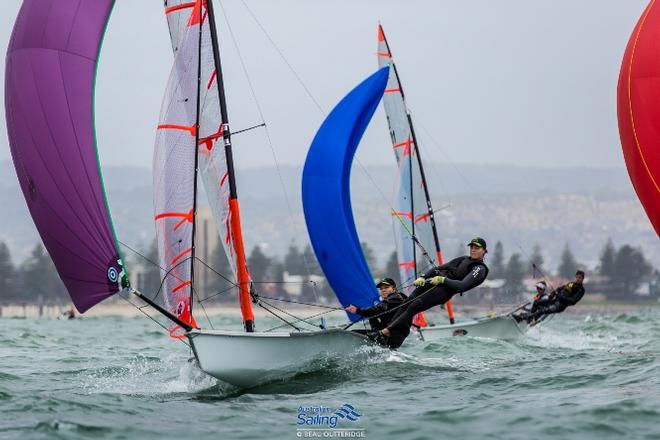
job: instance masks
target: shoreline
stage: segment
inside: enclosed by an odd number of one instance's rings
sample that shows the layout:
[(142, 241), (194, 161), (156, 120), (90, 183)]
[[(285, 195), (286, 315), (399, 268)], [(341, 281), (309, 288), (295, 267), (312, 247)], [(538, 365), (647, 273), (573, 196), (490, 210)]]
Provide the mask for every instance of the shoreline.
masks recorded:
[[(660, 303), (625, 303), (604, 301), (581, 304), (574, 307), (569, 307), (564, 313), (572, 315), (583, 315), (594, 314), (603, 315), (639, 312), (643, 310), (660, 308)], [(70, 305), (38, 304), (1, 304), (0, 309), (0, 318), (56, 318), (69, 309)], [(90, 317), (116, 316), (127, 317), (141, 316), (142, 312), (131, 304), (110, 302), (99, 304), (86, 312), (81, 316)], [(506, 313), (516, 308), (517, 304), (499, 305), (493, 309), (487, 306), (471, 305), (463, 305), (456, 312), (456, 317), (484, 316), (490, 313)], [(234, 304), (214, 304), (205, 307), (205, 312), (210, 316), (222, 316), (241, 317), (241, 308)], [(296, 315), (305, 316), (316, 314), (328, 309), (300, 305), (285, 308), (289, 312)], [(426, 313), (433, 317), (444, 318), (445, 312), (437, 307)], [(253, 307), (254, 316), (260, 317), (271, 316), (267, 311), (258, 307)], [(343, 310), (328, 311), (325, 316), (343, 315)], [(82, 315), (76, 312), (76, 316)]]

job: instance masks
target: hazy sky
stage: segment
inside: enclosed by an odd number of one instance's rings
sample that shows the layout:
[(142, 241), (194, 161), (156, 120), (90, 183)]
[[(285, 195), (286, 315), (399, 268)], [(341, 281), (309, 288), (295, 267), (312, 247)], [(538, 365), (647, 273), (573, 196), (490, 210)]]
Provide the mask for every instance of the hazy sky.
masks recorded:
[[(616, 122), (616, 86), (622, 54), (632, 29), (647, 2), (643, 0), (398, 0), (244, 0), (326, 113), (351, 88), (376, 69), (376, 25), (380, 19), (390, 42), (427, 160), (553, 166), (572, 165), (623, 166)], [(97, 83), (97, 124), (102, 164), (151, 166), (154, 134), (165, 84), (173, 61), (161, 0), (117, 0), (104, 42)], [(301, 165), (310, 142), (323, 117), (240, 0), (225, 0), (223, 4), (271, 132), (275, 151), (280, 163)], [(231, 125), (234, 131), (261, 122), (219, 5), (216, 12), (221, 34), (221, 48), (230, 104)], [(357, 153), (363, 164), (392, 164), (384, 113), (379, 108)], [(236, 137), (236, 164), (241, 168), (274, 164), (263, 129)], [(0, 1), (0, 51), (4, 54), (20, 0)], [(0, 161), (9, 157), (4, 117), (0, 123)], [(429, 133), (440, 145), (431, 145)], [(4, 90), (0, 88), (0, 97), (4, 103)], [(0, 69), (4, 78), (4, 62)]]

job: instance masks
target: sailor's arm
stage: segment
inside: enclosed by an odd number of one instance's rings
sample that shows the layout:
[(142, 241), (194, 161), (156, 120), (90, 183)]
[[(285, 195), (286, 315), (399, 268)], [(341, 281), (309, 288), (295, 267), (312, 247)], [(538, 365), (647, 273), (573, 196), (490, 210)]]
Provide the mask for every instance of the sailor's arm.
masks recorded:
[(366, 317), (370, 317), (386, 311), (385, 303), (381, 302), (374, 306), (365, 308), (356, 307), (351, 305), (345, 308), (346, 311)]
[(465, 292), (481, 284), (486, 279), (487, 273), (486, 269), (482, 264), (477, 264), (468, 275), (461, 280), (454, 280), (449, 278), (445, 278), (443, 284), (455, 291), (460, 292)]

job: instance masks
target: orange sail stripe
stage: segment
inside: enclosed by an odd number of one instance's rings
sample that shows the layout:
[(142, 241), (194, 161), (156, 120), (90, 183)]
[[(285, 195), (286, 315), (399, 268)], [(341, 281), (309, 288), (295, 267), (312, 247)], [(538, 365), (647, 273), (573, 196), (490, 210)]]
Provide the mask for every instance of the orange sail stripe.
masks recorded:
[(403, 211), (396, 212), (396, 211), (391, 214), (394, 215), (402, 217), (406, 217), (410, 219), (412, 219), (412, 212), (401, 212)]
[(181, 226), (187, 222), (192, 223), (193, 223), (192, 215), (192, 213), (190, 217), (186, 217), (181, 220), (175, 225), (173, 230), (175, 230), (175, 231), (181, 227)]
[(393, 149), (404, 147), (402, 155), (406, 156), (411, 153), (412, 145), (414, 143), (410, 137), (408, 137), (406, 141), (399, 143), (393, 145)]
[(155, 216), (155, 220), (159, 220), (164, 218), (175, 217), (182, 217), (188, 219), (192, 222), (192, 211), (188, 212), (190, 213), (170, 212), (162, 213)]
[(413, 142), (409, 137), (406, 141), (392, 145), (394, 149), (399, 148), (403, 146), (410, 146)]
[(206, 137), (202, 138), (199, 139), (198, 145), (204, 145), (206, 146), (206, 150), (209, 151), (213, 148), (213, 141), (223, 136), (224, 128), (224, 124), (221, 124), (218, 130), (218, 131), (213, 134)]
[(254, 317), (251, 304), (249, 292), (249, 275), (247, 270), (245, 253), (243, 246), (242, 232), (240, 226), (240, 213), (238, 200), (234, 198), (229, 200), (231, 227), (231, 234), (233, 237), (233, 246), (236, 254), (237, 274), (239, 289), (239, 297), (241, 310), (244, 321), (254, 321)]
[(155, 221), (165, 218), (178, 217), (183, 218), (174, 226), (174, 230), (176, 230), (180, 227), (187, 222), (193, 223), (193, 212), (192, 210), (187, 213), (179, 213), (175, 212), (159, 214), (155, 216)]
[(228, 171), (226, 171), (220, 179), (219, 181), (219, 185), (222, 186), (223, 186), (226, 181), (227, 181), (228, 177)]
[(386, 52), (377, 52), (376, 55), (380, 57), (391, 58), (392, 58), (390, 53)]
[(192, 282), (190, 281), (185, 281), (187, 282), (183, 282), (173, 289), (172, 292), (175, 293), (180, 290), (181, 290), (186, 287), (192, 285)]
[(190, 2), (188, 3), (183, 3), (179, 5), (172, 6), (165, 9), (165, 13), (166, 15), (171, 13), (177, 11), (184, 9), (193, 7), (195, 4), (195, 2)]
[(378, 35), (377, 37), (379, 42), (381, 42), (385, 40), (385, 38), (383, 30), (381, 25), (379, 23), (378, 28)]
[(181, 130), (190, 132), (192, 136), (196, 136), (197, 129), (196, 125), (190, 126), (181, 125), (173, 124), (159, 124), (156, 129), (168, 129)]
[[(177, 308), (174, 312), (179, 319), (189, 324), (193, 327), (199, 329), (199, 327), (194, 318), (191, 314), (189, 298), (185, 297), (183, 298), (179, 298)], [(171, 338), (177, 339), (181, 339), (185, 337), (186, 331), (178, 325), (174, 324), (169, 329), (169, 334)]]
[(413, 261), (406, 261), (408, 262), (403, 262), (399, 263), (399, 267), (407, 268), (410, 269), (414, 268), (415, 264), (415, 262)]
[(207, 90), (209, 90), (211, 88), (212, 84), (215, 79), (217, 75), (217, 69), (214, 69), (212, 74), (207, 84)]
[(202, 0), (196, 0), (193, 10), (191, 13), (187, 26), (190, 27), (200, 24), (201, 12), (202, 4)]
[(426, 214), (421, 214), (416, 217), (414, 221), (417, 223), (424, 221), (424, 222), (428, 222), (430, 218), (430, 214), (428, 213), (424, 213)]
[(399, 88), (394, 88), (390, 89), (387, 89), (383, 92), (386, 93), (392, 93), (399, 92), (402, 90)]
[(171, 265), (175, 265), (181, 258), (187, 254), (191, 253), (193, 248), (191, 247), (182, 252), (178, 255), (171, 261)]

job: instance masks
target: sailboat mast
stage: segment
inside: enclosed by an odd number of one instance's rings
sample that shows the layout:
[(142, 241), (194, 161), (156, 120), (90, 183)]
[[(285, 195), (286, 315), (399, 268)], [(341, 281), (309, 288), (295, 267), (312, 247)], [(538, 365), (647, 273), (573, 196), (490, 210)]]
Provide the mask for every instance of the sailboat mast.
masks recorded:
[(250, 298), (250, 280), (247, 268), (246, 259), (241, 229), (240, 215), (231, 142), (231, 137), (225, 93), (223, 76), (218, 45), (217, 31), (212, 0), (206, 0), (213, 53), (216, 72), (216, 79), (218, 86), (220, 108), (222, 123), (222, 136), (225, 152), (227, 167), (230, 198), (229, 196), (230, 223), (233, 249), (236, 254), (237, 274), (239, 290), (239, 299), (245, 330), (249, 332), (254, 332), (254, 318)]
[[(443, 258), (439, 241), (435, 219), (422, 161), (411, 115), (407, 106), (403, 86), (396, 67), (391, 55), (391, 51), (382, 26), (379, 26), (388, 52), (393, 70), (399, 86), (399, 91), (405, 106), (405, 110), (413, 144), (410, 153), (412, 157), (413, 147), (416, 154), (425, 197), (427, 206), (427, 212), (432, 231), (435, 247), (438, 266), (443, 264)], [(455, 323), (452, 304), (449, 300), (445, 305), (449, 318), (451, 324)], [(414, 227), (415, 221), (413, 208), (413, 236), (414, 234)], [(415, 267), (415, 274), (417, 275), (416, 265)], [(411, 184), (411, 194), (413, 190)]]

